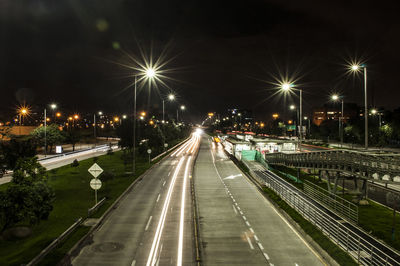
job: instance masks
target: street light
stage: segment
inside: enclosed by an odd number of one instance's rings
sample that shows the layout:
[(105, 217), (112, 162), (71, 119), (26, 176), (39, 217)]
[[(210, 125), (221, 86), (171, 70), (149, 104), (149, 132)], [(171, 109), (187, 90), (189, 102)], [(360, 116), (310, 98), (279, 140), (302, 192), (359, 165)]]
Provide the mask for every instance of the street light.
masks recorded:
[[(177, 109), (176, 112), (177, 121), (176, 121), (178, 124), (179, 118), (178, 120), (179, 116), (178, 113), (179, 109)], [(180, 108), (182, 111), (186, 109), (187, 108), (183, 105), (181, 105)], [(210, 117), (210, 114), (209, 115)]]
[[(133, 167), (132, 165), (133, 174), (135, 174), (135, 151), (136, 133), (136, 124), (137, 112), (136, 108), (137, 88), (137, 78), (138, 74), (135, 74), (134, 77), (134, 104), (133, 131)], [(157, 73), (155, 68), (149, 67), (150, 68), (146, 68), (142, 69), (140, 75), (144, 77), (142, 78), (146, 78), (150, 81), (150, 85), (153, 78), (157, 78)]]
[(379, 121), (379, 128), (381, 128), (381, 123), (382, 125), (381, 119), (382, 113), (380, 112), (376, 109), (372, 109), (371, 112), (372, 115), (378, 115)]
[[(165, 101), (163, 97), (162, 102), (162, 111), (163, 113), (162, 120), (165, 121)], [(171, 101), (172, 101), (176, 98), (175, 97), (173, 94), (169, 94), (168, 96), (168, 100)]]
[(361, 68), (363, 69), (364, 79), (364, 103), (365, 107), (364, 111), (365, 129), (365, 148), (367, 151), (368, 147), (368, 115), (367, 96), (367, 68), (365, 64), (360, 64), (362, 65), (357, 64), (353, 64), (350, 68), (352, 72), (359, 72)]
[(341, 116), (339, 118), (339, 132), (341, 144), (342, 147), (343, 145), (343, 128), (344, 110), (344, 103), (343, 96), (340, 96), (335, 94), (331, 96), (331, 98), (333, 101), (337, 101), (341, 99)]
[(296, 89), (294, 88), (294, 84), (290, 84), (290, 83), (285, 82), (281, 84), (281, 90), (285, 92), (289, 92), (293, 90), (298, 90), (299, 92), (299, 100), (300, 102), (299, 107), (300, 105), (299, 115), (300, 119), (299, 123), (300, 128), (299, 133), (299, 149), (301, 152), (302, 134), (302, 130), (303, 132), (302, 125), (302, 89)]

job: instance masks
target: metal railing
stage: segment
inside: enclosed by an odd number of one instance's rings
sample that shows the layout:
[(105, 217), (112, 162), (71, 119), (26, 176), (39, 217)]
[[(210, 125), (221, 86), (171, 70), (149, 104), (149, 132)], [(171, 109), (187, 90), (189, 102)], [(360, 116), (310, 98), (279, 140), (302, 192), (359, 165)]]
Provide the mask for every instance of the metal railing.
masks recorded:
[(283, 165), (292, 167), (314, 169), (345, 172), (362, 178), (374, 180), (380, 180), (386, 182), (400, 182), (400, 154), (381, 154), (343, 150), (331, 150), (329, 151), (323, 151), (291, 154), (277, 153), (265, 154), (265, 161), (269, 164)]
[(358, 223), (358, 206), (340, 197), (335, 194), (328, 191), (312, 183), (305, 180), (304, 183), (304, 190), (305, 194), (306, 194), (334, 212), (345, 219), (356, 224)]
[(351, 225), (347, 223), (340, 218), (328, 213), (320, 206), (314, 203), (300, 191), (289, 183), (281, 179), (273, 173), (265, 171), (256, 171), (254, 172), (265, 181), (266, 186), (274, 191), (289, 205), (302, 215), (306, 219), (318, 228), (335, 243), (338, 245), (357, 261), (357, 263), (364, 265), (400, 265), (400, 254), (380, 242), (374, 242), (365, 235), (360, 234), (361, 230), (352, 230)]

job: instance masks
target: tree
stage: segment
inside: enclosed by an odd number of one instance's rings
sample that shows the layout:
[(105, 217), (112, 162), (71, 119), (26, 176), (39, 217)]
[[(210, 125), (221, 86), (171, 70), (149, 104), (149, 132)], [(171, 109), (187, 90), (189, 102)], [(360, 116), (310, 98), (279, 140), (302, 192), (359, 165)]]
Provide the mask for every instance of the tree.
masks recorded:
[(80, 131), (76, 129), (72, 129), (65, 133), (67, 143), (72, 144), (72, 150), (75, 151), (75, 147), (76, 143), (77, 143), (82, 139), (82, 135)]
[(31, 138), (23, 138), (25, 139), (17, 138), (13, 138), (9, 141), (5, 142), (0, 142), (0, 155), (1, 153), (0, 160), (1, 166), (5, 165), (5, 168), (10, 169), (14, 169), (17, 161), (19, 158), (34, 157), (36, 154), (37, 143)]
[(31, 225), (38, 223), (41, 220), (47, 219), (52, 209), (52, 203), (55, 197), (53, 190), (47, 183), (47, 174), (45, 168), (41, 166), (35, 157), (31, 158), (23, 158), (18, 160), (13, 175), (12, 182), (4, 192), (0, 192), (0, 227), (2, 231), (19, 223), (27, 223)]
[(45, 149), (47, 153), (47, 147), (50, 146), (50, 153), (52, 150), (53, 146), (57, 144), (61, 144), (64, 140), (65, 138), (61, 132), (56, 124), (53, 124), (46, 127), (46, 128), (42, 126), (36, 128), (31, 134), (36, 141), (37, 141), (40, 146), (45, 146), (46, 141), (46, 145)]

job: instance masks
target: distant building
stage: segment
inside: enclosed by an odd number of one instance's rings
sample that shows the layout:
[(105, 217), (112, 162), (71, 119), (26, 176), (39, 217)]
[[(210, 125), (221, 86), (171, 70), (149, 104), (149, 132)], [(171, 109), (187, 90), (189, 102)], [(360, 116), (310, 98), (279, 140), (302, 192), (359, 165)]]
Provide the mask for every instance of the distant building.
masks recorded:
[[(342, 107), (340, 103), (336, 103), (334, 104), (326, 104), (322, 107), (313, 108), (313, 123), (318, 126), (324, 121), (327, 120), (334, 120), (338, 121), (341, 116), (342, 116), (341, 111)], [(356, 104), (352, 103), (345, 103), (344, 106), (344, 112), (343, 117), (345, 122), (351, 119), (352, 119), (356, 118), (360, 116), (360, 109)]]

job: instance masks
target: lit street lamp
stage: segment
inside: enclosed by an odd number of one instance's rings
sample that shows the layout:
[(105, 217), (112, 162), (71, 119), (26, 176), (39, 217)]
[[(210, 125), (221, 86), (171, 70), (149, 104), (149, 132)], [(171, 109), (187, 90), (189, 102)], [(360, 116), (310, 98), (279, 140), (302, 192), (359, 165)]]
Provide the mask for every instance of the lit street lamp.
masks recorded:
[(378, 115), (379, 121), (379, 128), (381, 128), (382, 121), (381, 120), (382, 113), (380, 112), (376, 109), (372, 109), (371, 112), (372, 115)]
[[(134, 105), (133, 130), (133, 164), (132, 171), (133, 169), (133, 174), (135, 174), (135, 152), (136, 132), (136, 124), (137, 112), (136, 108), (137, 88), (137, 78), (138, 74), (135, 74), (134, 78)], [(144, 69), (141, 71), (141, 75), (148, 79), (150, 81), (157, 77), (156, 69), (155, 69), (151, 67)]]
[(364, 79), (364, 103), (365, 107), (364, 111), (365, 129), (365, 149), (368, 149), (368, 115), (367, 96), (367, 68), (365, 64), (357, 65), (359, 64), (353, 64), (350, 69), (352, 70), (350, 71), (356, 72), (360, 71), (361, 67), (363, 69)]
[[(184, 105), (181, 105), (180, 108), (183, 112), (186, 108)], [(176, 112), (177, 118), (177, 124), (179, 120), (178, 117), (178, 113), (179, 109), (178, 108)]]
[(344, 111), (344, 103), (343, 96), (339, 96), (335, 94), (331, 96), (331, 98), (333, 101), (337, 101), (341, 100), (341, 116), (339, 118), (339, 132), (341, 144), (342, 147), (343, 145), (343, 129)]
[[(294, 85), (289, 83), (284, 82), (286, 83), (281, 84), (281, 90), (285, 91), (283, 92), (288, 92), (294, 90), (298, 90), (299, 92), (299, 102), (300, 100), (299, 109), (299, 117), (302, 118), (302, 89), (294, 89)], [(300, 128), (299, 133), (299, 149), (301, 152), (302, 134), (302, 130), (303, 132), (302, 125), (302, 119), (299, 119)]]
[[(165, 101), (166, 100), (162, 99), (162, 113), (163, 111), (162, 121), (165, 121)], [(169, 94), (168, 96), (168, 100), (171, 101), (172, 101), (176, 98), (175, 97), (173, 94)]]

